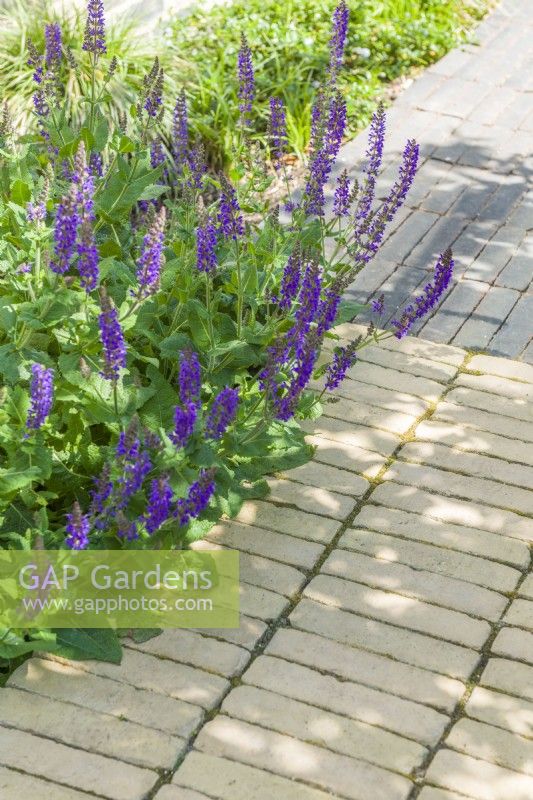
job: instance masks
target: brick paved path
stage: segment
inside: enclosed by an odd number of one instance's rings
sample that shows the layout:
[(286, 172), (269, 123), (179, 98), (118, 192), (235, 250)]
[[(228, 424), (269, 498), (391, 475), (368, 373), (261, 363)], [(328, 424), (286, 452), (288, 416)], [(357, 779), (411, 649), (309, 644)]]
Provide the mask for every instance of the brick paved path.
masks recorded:
[[(398, 226), (372, 267), (365, 270), (356, 281), (351, 292), (361, 301), (384, 292), (391, 313), (425, 285), (438, 253), (450, 244), (455, 254), (457, 280), (443, 305), (418, 330), (423, 338), (533, 362), (533, 289), (533, 6), (530, 0), (504, 0), (499, 10), (487, 18), (477, 30), (478, 45), (456, 49), (424, 73), (397, 99), (389, 113), (389, 137), (386, 153), (392, 165), (381, 186), (382, 194), (394, 179), (399, 154), (407, 137), (415, 137), (421, 144), (422, 166)], [(366, 147), (366, 133), (343, 149), (343, 163), (349, 168), (358, 162)]]
[[(269, 500), (247, 503), (236, 521), (221, 523), (199, 547), (235, 547), (241, 551), (242, 625), (231, 631), (169, 631), (143, 644), (128, 644), (121, 667), (99, 662), (64, 662), (36, 657), (19, 668), (0, 695), (0, 797), (4, 800), (26, 797), (41, 800), (323, 800), (530, 800), (533, 796), (533, 577), (529, 548), (533, 538), (533, 367), (519, 362), (469, 354), (461, 349), (411, 338), (368, 350), (310, 435), (318, 450), (314, 462), (273, 479)], [(346, 325), (340, 333), (352, 337), (359, 329)]]

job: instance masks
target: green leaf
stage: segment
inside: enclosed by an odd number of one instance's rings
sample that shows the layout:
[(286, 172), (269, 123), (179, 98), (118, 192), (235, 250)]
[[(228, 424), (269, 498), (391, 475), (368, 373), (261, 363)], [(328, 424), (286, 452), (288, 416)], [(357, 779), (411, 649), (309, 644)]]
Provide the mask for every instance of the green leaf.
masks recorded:
[(230, 368), (239, 369), (253, 365), (258, 363), (258, 354), (252, 347), (245, 342), (237, 341), (233, 341), (228, 343), (217, 346), (212, 354), (216, 360), (216, 371)]
[(56, 652), (65, 657), (78, 660), (92, 659), (120, 664), (122, 659), (122, 649), (116, 631), (109, 629), (55, 629), (58, 648)]
[(125, 153), (130, 153), (135, 152), (136, 146), (132, 139), (127, 136), (123, 135), (120, 140), (119, 147), (119, 152), (124, 154)]
[(7, 383), (11, 384), (15, 384), (20, 380), (19, 365), (19, 356), (13, 344), (9, 343), (0, 346), (0, 375), (2, 375)]
[(177, 392), (165, 378), (160, 373), (154, 366), (149, 365), (147, 369), (147, 377), (149, 378), (151, 388), (155, 389), (155, 394), (140, 408), (139, 413), (142, 422), (152, 430), (156, 430), (162, 427), (169, 430), (173, 425), (174, 407), (179, 404), (179, 397)]
[(16, 322), (16, 306), (9, 297), (0, 298), (0, 328), (6, 332), (10, 332), (14, 329)]
[(351, 321), (367, 308), (366, 304), (361, 304), (354, 301), (342, 300), (339, 307), (335, 320), (336, 325)]
[(7, 470), (0, 470), (0, 495), (8, 495), (21, 490), (40, 478), (41, 474), (39, 467), (35, 467), (19, 470), (15, 468), (11, 468)]
[(80, 137), (83, 141), (86, 147), (86, 150), (90, 153), (94, 148), (95, 140), (93, 134), (88, 127), (83, 127), (80, 132)]
[(163, 632), (161, 629), (155, 628), (151, 629), (147, 628), (145, 629), (133, 629), (131, 632), (131, 637), (134, 641), (138, 643), (142, 643), (147, 641), (158, 636)]
[(173, 360), (177, 360), (181, 351), (191, 349), (192, 343), (190, 338), (186, 335), (176, 333), (164, 339), (160, 342), (160, 353), (162, 357)]
[(18, 451), (12, 463), (15, 469), (27, 471), (35, 467), (39, 472), (39, 479), (42, 481), (50, 477), (52, 470), (52, 456), (50, 448), (37, 443), (29, 449), (22, 449)]
[[(8, 539), (11, 535), (23, 535), (27, 530), (32, 528), (34, 523), (31, 514), (22, 503), (18, 497), (8, 505), (0, 518), (0, 538)], [(22, 541), (19, 541), (20, 546), (14, 549), (25, 549), (22, 545)]]
[(146, 171), (133, 180), (129, 176), (124, 176), (119, 173), (113, 176), (99, 200), (98, 207), (99, 212), (107, 219), (112, 221), (123, 216), (140, 198), (146, 188), (157, 183), (162, 173), (162, 166)]
[(169, 187), (165, 185), (159, 184), (157, 185), (151, 185), (144, 189), (139, 198), (139, 200), (150, 201), (148, 200), (156, 199), (166, 192)]
[(34, 633), (31, 638), (25, 638), (12, 629), (1, 628), (0, 631), (0, 657), (11, 660), (27, 654), (35, 650), (51, 652), (56, 650), (56, 644), (54, 635), (46, 631), (39, 631)]
[(101, 152), (105, 147), (107, 143), (109, 135), (109, 125), (108, 120), (101, 116), (94, 133), (94, 142), (93, 149), (98, 152)]
[(20, 206), (25, 207), (31, 198), (31, 191), (29, 185), (25, 182), (21, 180), (16, 180), (12, 183), (10, 196), (13, 202)]
[(205, 306), (196, 299), (192, 298), (187, 302), (187, 311), (189, 322), (189, 326), (194, 343), (200, 349), (206, 348), (209, 344), (209, 314)]

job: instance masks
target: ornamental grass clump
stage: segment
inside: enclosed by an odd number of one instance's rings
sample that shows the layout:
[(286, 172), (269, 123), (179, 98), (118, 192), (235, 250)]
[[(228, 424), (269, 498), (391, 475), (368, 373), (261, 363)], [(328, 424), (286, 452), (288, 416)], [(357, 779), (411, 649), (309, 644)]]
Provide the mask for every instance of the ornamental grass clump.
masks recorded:
[[(252, 54), (244, 37), (235, 72), (240, 104), (238, 168), (230, 176), (207, 172), (201, 143), (189, 134), (186, 94), (178, 93), (172, 120), (164, 118), (164, 75), (156, 58), (128, 115), (115, 125), (102, 113), (102, 86), (114, 65), (108, 60), (103, 3), (90, 0), (84, 41), (75, 57), (66, 58), (59, 28), (47, 32), (45, 53), (31, 50), (28, 69), (34, 70), (36, 140), (17, 140), (7, 112), (0, 127), (0, 398), (0, 541), (7, 548), (186, 548), (223, 514), (235, 516), (244, 499), (267, 494), (266, 473), (297, 466), (312, 457), (298, 420), (319, 416), (322, 399), (344, 379), (362, 347), (390, 336), (404, 337), (414, 322), (436, 304), (451, 280), (453, 261), (448, 251), (437, 262), (434, 278), (408, 308), (398, 310), (391, 330), (378, 332), (373, 323), (359, 339), (336, 347), (335, 324), (352, 319), (361, 307), (343, 300), (344, 290), (376, 254), (387, 226), (404, 201), (417, 169), (418, 146), (407, 142), (396, 181), (383, 202), (376, 203), (375, 187), (382, 160), (386, 116), (380, 107), (373, 117), (365, 170), (359, 184), (344, 173), (337, 178), (332, 214), (325, 201), (346, 124), (345, 103), (337, 87), (348, 21), (343, 0), (335, 12), (329, 65), (312, 110), (313, 147), (303, 193), (294, 192), (287, 178), (283, 213), (268, 206), (264, 194), (277, 173), (284, 175), (285, 113), (280, 97), (271, 97), (270, 149), (257, 150), (249, 140), (250, 111), (256, 95)], [(74, 125), (67, 112), (63, 76), (84, 58), (91, 73), (82, 124)], [(170, 149), (160, 147), (161, 136), (173, 142)], [(382, 303), (373, 308), (377, 322)], [(322, 392), (309, 388), (320, 381)]]

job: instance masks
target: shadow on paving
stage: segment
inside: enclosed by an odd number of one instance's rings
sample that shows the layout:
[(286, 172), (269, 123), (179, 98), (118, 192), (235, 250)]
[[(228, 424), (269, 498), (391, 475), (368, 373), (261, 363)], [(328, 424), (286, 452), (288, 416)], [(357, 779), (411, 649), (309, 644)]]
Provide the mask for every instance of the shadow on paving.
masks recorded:
[[(509, 152), (505, 157), (484, 143), (452, 137), (447, 145), (422, 144), (423, 159), (410, 194), (375, 260), (362, 271), (348, 290), (348, 296), (363, 304), (384, 294), (385, 311), (379, 319), (368, 308), (354, 321), (366, 323), (372, 320), (379, 326), (386, 326), (423, 291), (430, 278), (439, 254), (449, 247), (453, 250), (455, 262), (454, 280), (445, 297), (430, 316), (415, 324), (411, 332), (440, 343), (452, 343), (475, 350), (487, 350), (499, 355), (519, 357), (530, 342), (533, 301), (530, 295), (533, 257), (531, 238), (527, 236), (533, 227), (533, 194), (530, 187), (533, 174), (533, 160), (524, 153), (526, 139), (520, 139), (522, 150), (509, 143)], [(390, 167), (386, 171), (387, 185), (379, 185), (378, 196), (382, 201), (395, 176)], [(533, 362), (533, 352), (528, 352), (524, 358)]]

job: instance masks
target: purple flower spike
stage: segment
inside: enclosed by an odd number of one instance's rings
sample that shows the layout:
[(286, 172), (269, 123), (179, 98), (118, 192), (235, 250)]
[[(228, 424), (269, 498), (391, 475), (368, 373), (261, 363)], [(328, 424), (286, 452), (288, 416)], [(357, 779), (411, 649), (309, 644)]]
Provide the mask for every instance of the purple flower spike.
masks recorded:
[(157, 479), (152, 480), (146, 515), (143, 519), (148, 533), (153, 534), (170, 516), (171, 512), (172, 490), (165, 475)]
[(166, 218), (166, 209), (162, 205), (144, 239), (141, 256), (138, 262), (137, 278), (139, 287), (135, 296), (140, 300), (145, 299), (158, 291), (160, 283), (160, 275), (164, 259), (163, 253), (164, 235), (164, 230)]
[(192, 518), (197, 518), (202, 511), (208, 506), (209, 502), (215, 491), (214, 470), (201, 470), (197, 481), (191, 484), (186, 498), (182, 498), (177, 501), (173, 516), (177, 519), (180, 526), (185, 526)]
[(37, 202), (35, 203), (29, 202), (26, 207), (28, 221), (33, 224), (38, 224), (45, 221), (46, 216), (46, 207), (44, 202)]
[(333, 326), (336, 318), (343, 288), (341, 282), (335, 282), (325, 291), (325, 299), (320, 302), (317, 318), (317, 325), (318, 335), (321, 336)]
[(93, 54), (96, 57), (101, 54), (106, 54), (105, 30), (104, 7), (102, 0), (89, 0), (87, 7), (87, 18), (82, 49)]
[(221, 438), (224, 434), (227, 428), (235, 418), (238, 404), (238, 390), (225, 387), (217, 396), (214, 400), (205, 423), (205, 430), (206, 438), (216, 440)]
[(144, 103), (143, 107), (151, 118), (156, 118), (161, 111), (163, 99), (164, 75), (164, 70), (160, 67), (158, 58), (156, 57), (152, 69), (145, 79), (145, 88)]
[(447, 249), (439, 258), (435, 266), (433, 281), (426, 285), (422, 294), (415, 299), (414, 303), (405, 308), (399, 319), (392, 321), (392, 325), (396, 328), (395, 335), (399, 340), (408, 333), (415, 321), (424, 317), (439, 301), (448, 287), (452, 279), (454, 263), (451, 250)]
[(181, 448), (185, 447), (194, 430), (198, 410), (196, 403), (188, 402), (184, 408), (177, 406), (174, 413), (174, 431), (170, 434), (170, 438), (177, 448)]
[(346, 122), (346, 104), (340, 93), (336, 92), (330, 100), (326, 118), (323, 98), (319, 97), (315, 106), (313, 123), (314, 133), (312, 138), (313, 154), (310, 167), (310, 171), (304, 193), (304, 209), (308, 215), (323, 216), (325, 203), (324, 190), (343, 139)]
[(166, 158), (163, 147), (161, 137), (157, 136), (151, 143), (150, 148), (150, 157), (151, 167), (154, 169), (166, 162)]
[(338, 178), (334, 197), (333, 208), (333, 212), (336, 217), (349, 216), (350, 198), (351, 194), (350, 187), (350, 181), (346, 170), (344, 170)]
[(103, 514), (104, 508), (112, 494), (113, 490), (113, 483), (110, 478), (110, 465), (106, 463), (103, 467), (100, 475), (94, 479), (95, 487), (91, 492), (91, 502), (89, 511), (91, 515)]
[(333, 13), (333, 25), (332, 36), (330, 42), (330, 63), (329, 68), (330, 80), (334, 82), (337, 74), (342, 65), (348, 27), (349, 17), (349, 10), (344, 0), (342, 0)]
[(221, 232), (225, 238), (231, 238), (235, 240), (244, 233), (244, 223), (237, 197), (235, 190), (227, 179), (223, 176), (220, 178), (222, 190), (219, 207), (218, 220)]
[(94, 178), (101, 178), (103, 175), (103, 159), (101, 153), (94, 151), (90, 155), (89, 164), (89, 168), (91, 173)]
[(270, 141), (270, 148), (271, 158), (275, 168), (279, 169), (281, 160), (285, 151), (287, 140), (286, 122), (285, 113), (283, 102), (280, 98), (270, 97), (270, 108), (269, 133)]
[(305, 334), (314, 318), (319, 307), (321, 287), (321, 278), (319, 266), (315, 261), (310, 261), (306, 268), (299, 296), (299, 309), (296, 311), (297, 329), (299, 333)]
[(66, 539), (67, 546), (74, 550), (82, 550), (87, 548), (89, 544), (89, 540), (88, 536), (90, 531), (90, 524), (88, 516), (83, 514), (77, 500), (73, 505), (72, 512), (67, 515), (67, 520), (66, 531), (68, 535)]
[(134, 521), (130, 522), (121, 510), (116, 514), (117, 526), (117, 536), (128, 541), (132, 541), (138, 538), (137, 523)]
[(61, 63), (62, 55), (62, 42), (61, 29), (58, 23), (46, 24), (45, 31), (45, 64), (47, 69), (53, 72), (57, 72)]
[(241, 36), (241, 44), (238, 56), (238, 75), (239, 85), (238, 96), (240, 101), (239, 108), (241, 115), (241, 122), (247, 125), (249, 114), (251, 113), (255, 94), (255, 80), (251, 52), (246, 38), (243, 33)]
[(44, 70), (43, 65), (43, 57), (39, 52), (31, 39), (28, 39), (28, 50), (29, 56), (26, 64), (34, 69), (33, 80), (39, 85), (42, 83)]
[(197, 267), (200, 272), (204, 272), (211, 275), (215, 273), (217, 266), (216, 246), (217, 242), (217, 237), (216, 228), (211, 218), (209, 216), (204, 224), (198, 227), (196, 236), (197, 240)]
[(347, 347), (341, 347), (336, 350), (334, 354), (333, 360), (328, 366), (326, 373), (325, 390), (330, 391), (336, 389), (345, 378), (347, 372), (354, 364), (356, 360), (356, 346), (359, 342), (355, 342)]
[[(43, 90), (40, 89), (35, 92), (33, 96), (33, 100), (34, 110), (37, 117), (44, 119), (48, 117), (50, 112), (50, 109)], [(46, 132), (42, 134), (45, 136)]]
[(355, 247), (351, 249), (355, 256), (355, 268), (359, 269), (372, 260), (378, 250), (383, 239), (386, 228), (388, 222), (392, 221), (396, 213), (402, 206), (415, 177), (418, 163), (419, 146), (414, 140), (409, 140), (406, 145), (404, 151), (398, 177), (382, 206), (362, 224), (355, 227), (354, 234)]
[(31, 430), (37, 430), (43, 425), (51, 410), (53, 401), (53, 370), (47, 368), (35, 362), (32, 366), (32, 379), (30, 387), (30, 407), (27, 418), (26, 427)]
[(120, 508), (125, 508), (129, 500), (135, 493), (141, 489), (144, 480), (152, 469), (152, 463), (149, 456), (143, 449), (134, 460), (127, 460), (124, 469), (124, 475), (120, 482), (122, 484), (121, 491), (121, 496), (118, 504)]
[(325, 145), (327, 153), (333, 163), (337, 156), (342, 142), (346, 125), (346, 102), (340, 93), (336, 91), (330, 103), (325, 136)]
[(203, 188), (203, 179), (207, 172), (207, 166), (204, 147), (201, 143), (197, 143), (190, 151), (188, 155), (188, 163), (191, 174), (189, 185), (200, 190)]
[(88, 219), (80, 227), (79, 241), (77, 246), (78, 258), (77, 267), (81, 278), (80, 283), (87, 293), (91, 292), (97, 287), (99, 278), (99, 258), (98, 251), (96, 246), (92, 224)]
[(293, 371), (293, 377), (286, 389), (285, 394), (274, 398), (274, 408), (276, 418), (283, 421), (288, 421), (295, 413), (299, 399), (302, 393), (311, 379), (314, 367), (319, 351), (319, 343), (316, 335), (309, 335), (306, 339), (300, 342), (297, 351), (297, 356)]
[(285, 267), (281, 283), (278, 305), (281, 311), (286, 311), (290, 309), (297, 295), (300, 285), (303, 262), (301, 247), (297, 244), (290, 256)]
[(365, 169), (366, 175), (366, 180), (361, 197), (357, 205), (355, 216), (356, 220), (364, 222), (367, 218), (371, 210), (375, 195), (375, 190), (377, 178), (382, 161), (385, 133), (386, 117), (383, 104), (379, 104), (377, 111), (373, 115), (369, 134), (368, 147), (366, 154), (368, 161)]
[(125, 431), (120, 433), (116, 449), (116, 457), (128, 461), (135, 461), (139, 455), (140, 449), (140, 440), (138, 436), (139, 423), (138, 419), (135, 415), (128, 425)]
[(200, 404), (201, 380), (201, 370), (199, 360), (197, 354), (192, 351), (183, 351), (180, 356), (179, 371), (179, 391), (181, 403), (186, 407), (190, 404), (194, 405), (198, 408)]
[(372, 312), (376, 314), (380, 315), (384, 312), (385, 304), (384, 299), (384, 295), (382, 292), (376, 300), (372, 300), (371, 303)]
[(78, 204), (78, 194), (77, 187), (73, 184), (67, 195), (63, 197), (57, 211), (54, 229), (54, 238), (55, 242), (53, 258), (50, 263), (51, 270), (58, 274), (63, 274), (67, 272), (74, 252), (79, 221)]
[(188, 160), (189, 142), (188, 119), (187, 103), (184, 90), (182, 90), (178, 96), (174, 110), (173, 117), (172, 134), (174, 158), (177, 168), (182, 169), (186, 165)]
[(120, 374), (120, 369), (126, 367), (126, 347), (123, 333), (120, 324), (117, 311), (111, 304), (109, 299), (105, 293), (101, 289), (101, 304), (102, 312), (99, 317), (100, 336), (103, 348), (104, 368), (100, 374), (108, 380), (117, 381)]

